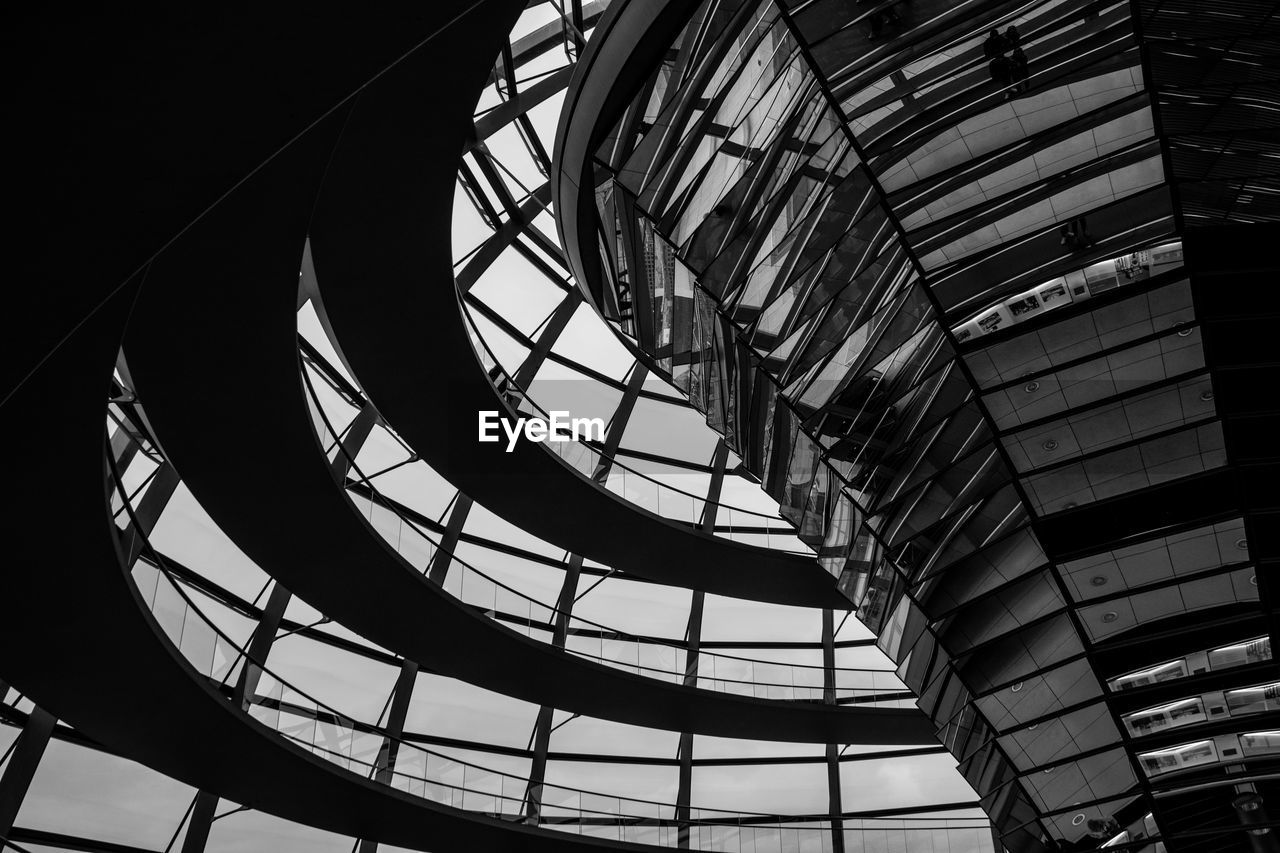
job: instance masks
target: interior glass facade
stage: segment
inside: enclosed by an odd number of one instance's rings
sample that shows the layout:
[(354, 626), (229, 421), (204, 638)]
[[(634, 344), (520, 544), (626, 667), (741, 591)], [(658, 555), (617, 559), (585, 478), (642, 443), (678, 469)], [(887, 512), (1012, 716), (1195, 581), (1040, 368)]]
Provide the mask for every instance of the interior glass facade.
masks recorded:
[[(1280, 754), (1280, 670), (1276, 664), (1276, 403), (1266, 330), (1280, 320), (1269, 238), (1277, 235), (1280, 20), (1274, 3), (933, 0), (445, 0), (409, 14), (263, 11), (262, 21), (117, 20), (77, 17), (53, 52), (54, 21), (35, 22), (20, 106), (51, 140), (92, 125), (94, 148), (65, 154), (68, 215), (96, 220), (64, 269), (38, 265), (4, 376), (16, 476), (30, 491), (8, 515), (15, 549), (0, 633), (0, 848), (25, 851), (703, 850), (742, 853), (1032, 853), (1110, 848), (1148, 853), (1274, 849)], [(536, 439), (529, 426), (561, 416), (600, 422), (598, 432)], [(485, 415), (527, 428), (484, 441)], [(103, 81), (71, 85), (96, 63)]]

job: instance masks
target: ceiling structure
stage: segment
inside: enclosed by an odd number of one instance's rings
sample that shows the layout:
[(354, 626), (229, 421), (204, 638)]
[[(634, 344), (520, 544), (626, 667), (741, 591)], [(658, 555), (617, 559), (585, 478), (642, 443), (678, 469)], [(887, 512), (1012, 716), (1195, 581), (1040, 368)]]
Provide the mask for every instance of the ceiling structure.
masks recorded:
[[(1269, 849), (1277, 758), (1274, 499), (1277, 359), (1266, 345), (1280, 302), (1257, 282), (1275, 274), (1277, 20), (1273, 3), (842, 2), (450, 0), (413, 10), (257, 11), (252, 28), (232, 15), (31, 12), (13, 49), (18, 271), (0, 376), (15, 499), (0, 627), (0, 845), (7, 850), (527, 850), (944, 851)], [(476, 413), (490, 409), (511, 420), (565, 410), (605, 421), (603, 437), (505, 448), (475, 440)], [(982, 36), (1014, 24), (1028, 60), (1026, 82), (993, 83)]]
[[(421, 849), (832, 849), (855, 845), (984, 852), (995, 848), (986, 815), (873, 635), (851, 613), (811, 541), (693, 406), (592, 312), (553, 236), (550, 153), (561, 99), (604, 4), (456, 3), (353, 20), (264, 11), (250, 34), (234, 19), (33, 21), (34, 40), (22, 50), (20, 111), (36, 142), (66, 165), (57, 183), (30, 172), (28, 245), (53, 258), (57, 234), (79, 233), (75, 268), (32, 260), (13, 312), (29, 320), (6, 346), (4, 406), (19, 433), (36, 421), (49, 454), (16, 453), (14, 474), (30, 487), (12, 521), (15, 566), (0, 627), (0, 836), (9, 850)], [(528, 414), (562, 405), (606, 417), (604, 440), (502, 451), (473, 441), (476, 408)]]

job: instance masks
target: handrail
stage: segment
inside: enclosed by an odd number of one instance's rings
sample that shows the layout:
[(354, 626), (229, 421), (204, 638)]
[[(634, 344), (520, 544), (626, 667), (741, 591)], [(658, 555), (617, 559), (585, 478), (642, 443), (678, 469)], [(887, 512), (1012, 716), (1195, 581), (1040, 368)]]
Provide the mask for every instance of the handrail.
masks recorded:
[[(118, 501), (127, 519), (118, 519), (114, 530), (130, 554), (136, 544), (138, 555), (155, 573), (156, 586), (148, 596), (134, 565), (126, 568), (161, 630), (199, 674), (224, 686), (232, 675), (252, 664), (269, 682), (268, 690), (246, 697), (246, 713), (287, 740), (352, 773), (433, 801), (513, 822), (535, 821), (539, 827), (562, 831), (600, 821), (617, 826), (620, 841), (637, 840), (636, 836), (654, 834), (659, 846), (673, 846), (677, 839), (673, 829), (687, 830), (730, 829), (753, 832), (756, 844), (761, 842), (758, 832), (777, 833), (781, 850), (782, 832), (830, 832), (830, 816), (785, 816), (721, 809), (692, 808), (687, 819), (675, 817), (676, 804), (608, 794), (555, 784), (537, 783), (537, 815), (524, 815), (531, 788), (530, 779), (447, 756), (390, 733), (375, 724), (362, 724), (283, 679), (218, 627), (191, 598), (141, 527), (108, 441), (104, 452), (111, 476), (108, 497), (113, 506)], [(160, 594), (162, 578), (182, 604), (181, 612), (166, 612)], [(461, 769), (461, 780), (429, 779), (432, 758), (446, 776)], [(467, 803), (478, 799), (494, 808), (468, 810)], [(421, 758), (421, 775), (404, 770)], [(310, 719), (309, 739), (307, 722), (300, 729), (289, 717)], [(957, 828), (953, 819), (941, 819), (939, 829)], [(394, 767), (387, 759), (389, 743), (396, 746)], [(623, 812), (623, 803), (645, 810), (637, 814)], [(286, 689), (290, 698), (300, 697), (304, 703), (285, 702)], [(377, 739), (363, 743), (364, 751), (357, 749), (361, 737)], [(785, 826), (800, 821), (814, 824), (802, 827)], [(604, 808), (616, 804), (616, 812)], [(504, 810), (509, 803), (516, 811)]]
[[(676, 493), (698, 503), (707, 504), (769, 521), (782, 521), (787, 527), (778, 529), (794, 531), (794, 527), (781, 514), (771, 515), (738, 507), (718, 501), (710, 501), (706, 498), (659, 481), (626, 465), (615, 457), (608, 456), (587, 442), (568, 441), (564, 442), (550, 442), (552, 452), (561, 457), (568, 466), (586, 479), (593, 479), (591, 475), (596, 471), (600, 460), (607, 460), (611, 468), (615, 467), (649, 482), (655, 486), (660, 497), (663, 490)], [(494, 354), (485, 339), (476, 328), (470, 312), (464, 305), (462, 312), (466, 320), (477, 358), (500, 394), (519, 401), (512, 404), (517, 411), (521, 411), (519, 403), (527, 403), (533, 411), (527, 413), (546, 417), (549, 413), (529, 397), (529, 392), (519, 387)], [(573, 445), (587, 450), (596, 455), (597, 465), (592, 467), (588, 473), (580, 466), (580, 459), (570, 460), (568, 447), (563, 453), (556, 449), (560, 445)], [(810, 549), (788, 553), (811, 554)]]
[[(614, 456), (609, 456), (596, 447), (594, 442), (566, 441), (552, 442), (554, 454), (585, 479), (592, 479), (600, 461), (607, 461), (611, 469), (618, 469), (624, 472), (622, 493), (610, 489), (607, 483), (597, 485), (647, 510), (645, 505), (627, 497), (625, 479), (627, 474), (652, 483), (659, 505), (656, 514), (667, 520), (692, 527), (697, 523), (661, 513), (661, 495), (663, 491), (675, 493), (687, 499), (691, 510), (695, 510), (698, 504), (710, 504), (728, 512), (732, 523), (733, 514), (740, 514), (770, 522), (783, 522), (778, 526), (762, 525), (759, 529), (769, 542), (770, 534), (791, 535), (795, 529), (785, 517), (742, 508), (731, 504), (714, 501), (657, 480), (629, 466)], [(510, 394), (516, 396), (544, 417), (549, 413), (518, 388), (508, 373), (503, 370), (485, 341), (475, 328), (470, 313), (464, 306), (463, 312), (474, 340), (479, 340), (488, 358), (480, 358), (481, 363), (493, 382), (492, 371), (496, 369), (502, 373), (503, 381), (519, 392)], [(300, 334), (299, 339), (308, 360), (324, 367), (326, 373), (332, 375), (331, 367), (310, 341)], [(586, 466), (581, 456), (571, 458), (571, 448), (565, 447), (563, 453), (557, 449), (559, 445), (570, 445), (595, 455), (597, 467)], [(731, 523), (725, 526), (730, 530), (729, 540), (734, 542), (733, 529), (738, 528), (755, 533), (757, 528)], [(777, 549), (789, 553), (809, 555), (813, 552), (807, 548), (803, 550)], [(335, 387), (339, 394), (349, 397), (349, 392), (345, 388)], [(495, 385), (495, 390), (501, 394), (508, 393)], [(698, 512), (689, 513), (696, 518)]]
[[(178, 639), (170, 638), (191, 664), (189, 650), (196, 647), (196, 640), (188, 641), (186, 616), (194, 614), (215, 639), (214, 656), (217, 652), (216, 643), (220, 642), (237, 653), (229, 666), (216, 668), (226, 670), (218, 682), (224, 686), (241, 661), (252, 664), (281, 687), (300, 697), (313, 706), (317, 715), (322, 711), (335, 721), (349, 723), (354, 732), (356, 718), (340, 711), (312, 696), (275, 673), (245, 647), (231, 639), (210, 619), (183, 589), (184, 584), (174, 574), (162, 554), (156, 550), (140, 526), (131, 500), (125, 495), (122, 477), (113, 454), (108, 450), (106, 455), (112, 478), (109, 496), (113, 504), (119, 499), (129, 523), (123, 530), (117, 525), (116, 534), (128, 545), (137, 544), (147, 563), (156, 569), (158, 581), (162, 576), (182, 600), (184, 608)], [(370, 725), (371, 733), (394, 742), (400, 747), (411, 749), (494, 775), (519, 779), (526, 784), (529, 780), (500, 771), (493, 770), (432, 751), (388, 732), (375, 725)], [(712, 810), (735, 815), (757, 817), (770, 817), (761, 813)], [(563, 788), (574, 793), (613, 797), (584, 789)], [(673, 804), (629, 798), (622, 799), (659, 806), (669, 806)], [(154, 616), (159, 586), (148, 604)], [(365, 762), (346, 756), (349, 760), (375, 767), (373, 763)], [(163, 631), (167, 627), (165, 623), (157, 619)], [(259, 693), (252, 698), (271, 698)], [(214, 679), (212, 673), (201, 673), (207, 677)], [(147, 597), (144, 590), (139, 586), (145, 601)], [(297, 740), (286, 732), (280, 732)], [(136, 537), (131, 540), (125, 536)]]
[[(688, 651), (684, 646), (656, 638), (643, 638), (582, 618), (530, 597), (493, 578), (447, 549), (418, 525), (396, 509), (398, 504), (380, 493), (339, 438), (316, 394), (311, 378), (303, 365), (302, 373), (326, 455), (336, 449), (357, 475), (344, 490), (350, 493), (352, 483), (361, 485), (380, 500), (369, 500), (368, 519), (390, 545), (416, 569), (425, 573), (437, 552), (444, 553), (453, 561), (494, 588), (492, 606), (482, 608), (486, 616), (496, 619), (499, 612), (519, 616), (516, 611), (499, 608), (499, 590), (518, 601), (527, 602), (525, 621), (531, 638), (535, 609), (546, 616), (536, 621), (551, 626), (558, 614), (569, 619), (571, 636), (575, 623), (601, 633), (599, 654), (590, 654), (585, 650), (566, 647), (565, 652), (630, 671), (660, 674), (668, 679), (685, 680), (686, 670), (677, 668), (665, 669), (640, 664), (640, 651), (647, 646), (669, 649), (677, 653)], [(792, 701), (822, 701), (824, 693), (825, 666), (783, 663), (704, 651), (699, 654), (700, 667), (696, 677), (713, 685), (710, 689), (775, 699), (774, 693), (792, 691)], [(835, 668), (836, 695), (851, 690), (854, 701), (860, 703), (911, 698), (911, 694), (903, 688), (892, 689), (884, 696), (874, 684), (868, 689), (849, 685), (847, 674), (870, 674), (874, 683), (876, 672), (898, 681), (895, 669)], [(757, 666), (784, 668), (792, 674), (791, 683), (716, 676), (716, 659), (746, 663), (753, 674)], [(604, 634), (614, 635), (608, 642), (634, 643), (636, 647), (635, 663), (619, 661), (604, 656)], [(451, 571), (441, 588), (465, 603), (480, 607), (464, 599), (466, 576)], [(378, 508), (386, 510), (400, 524), (395, 541), (374, 521), (373, 511)], [(411, 555), (407, 555), (403, 535), (407, 530), (430, 546), (425, 560), (416, 561), (410, 557), (423, 554), (410, 546)], [(713, 667), (709, 677), (702, 670), (704, 660)], [(797, 671), (810, 676), (796, 681)]]

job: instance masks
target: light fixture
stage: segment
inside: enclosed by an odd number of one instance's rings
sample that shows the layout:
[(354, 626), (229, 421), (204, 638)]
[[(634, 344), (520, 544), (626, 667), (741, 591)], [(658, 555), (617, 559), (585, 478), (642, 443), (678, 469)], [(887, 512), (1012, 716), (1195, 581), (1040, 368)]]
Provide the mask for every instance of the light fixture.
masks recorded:
[(1113, 611), (1108, 611), (1103, 614), (1101, 618), (1103, 623), (1112, 623), (1118, 620), (1119, 616), (1117, 612)]
[(1200, 396), (1200, 400), (1207, 402), (1213, 400), (1214, 396), (1214, 392), (1210, 389), (1201, 392)]
[(1023, 682), (1020, 681), (1011, 686), (1011, 692), (1014, 693), (1020, 692), (1023, 687)]
[(1090, 578), (1090, 584), (1096, 587), (1100, 587), (1106, 584), (1108, 581), (1107, 577), (1100, 575), (1096, 575)]
[(1235, 543), (1237, 549), (1242, 550), (1247, 550), (1248, 545), (1247, 538), (1242, 537), (1237, 539)]
[(1256, 587), (1257, 583), (1256, 574), (1250, 576), (1249, 583)]
[(1177, 333), (1178, 337), (1186, 337), (1192, 334), (1193, 329), (1189, 327), (1184, 327), (1179, 329)]
[(1040, 386), (1039, 382), (1034, 380), (1027, 383), (1024, 387), (1025, 393), (1033, 393), (1038, 390)]
[(1073, 826), (1078, 826), (1083, 823), (1086, 819), (1086, 815), (1083, 813), (1079, 813), (1073, 817), (1071, 822)]

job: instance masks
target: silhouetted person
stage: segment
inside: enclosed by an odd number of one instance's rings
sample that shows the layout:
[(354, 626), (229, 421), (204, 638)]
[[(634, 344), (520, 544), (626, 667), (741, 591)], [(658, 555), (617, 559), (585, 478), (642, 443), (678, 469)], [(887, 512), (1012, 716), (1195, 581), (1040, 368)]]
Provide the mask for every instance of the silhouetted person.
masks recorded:
[(1005, 38), (1000, 34), (996, 28), (992, 28), (983, 45), (984, 56), (990, 60), (1003, 54), (1008, 49)]
[(1020, 44), (1020, 35), (1015, 26), (1011, 24), (1004, 32), (1003, 37), (1008, 49), (1017, 48)]
[(1020, 47), (1015, 47), (1008, 58), (1011, 64), (1011, 78), (1013, 82), (1013, 93), (1020, 93), (1028, 91), (1030, 87), (1029, 80), (1029, 65), (1027, 56)]
[(1064, 245), (1072, 252), (1084, 251), (1096, 244), (1088, 233), (1086, 217), (1080, 216), (1061, 226), (1060, 231), (1060, 245)]
[(1082, 249), (1086, 249), (1091, 248), (1095, 245), (1095, 241), (1089, 233), (1086, 219), (1083, 215), (1074, 220), (1076, 221), (1078, 239)]
[(885, 23), (885, 17), (881, 12), (877, 11), (872, 14), (869, 20), (869, 27), (868, 40), (874, 40), (880, 37)]
[(1008, 87), (1012, 82), (1012, 62), (1006, 57), (1002, 55), (997, 55), (989, 62), (989, 72), (993, 81), (1003, 87)]
[(893, 3), (886, 8), (873, 13), (869, 19), (869, 27), (868, 40), (874, 40), (880, 37), (887, 25), (898, 26), (901, 22), (901, 17), (897, 9), (897, 3)]

